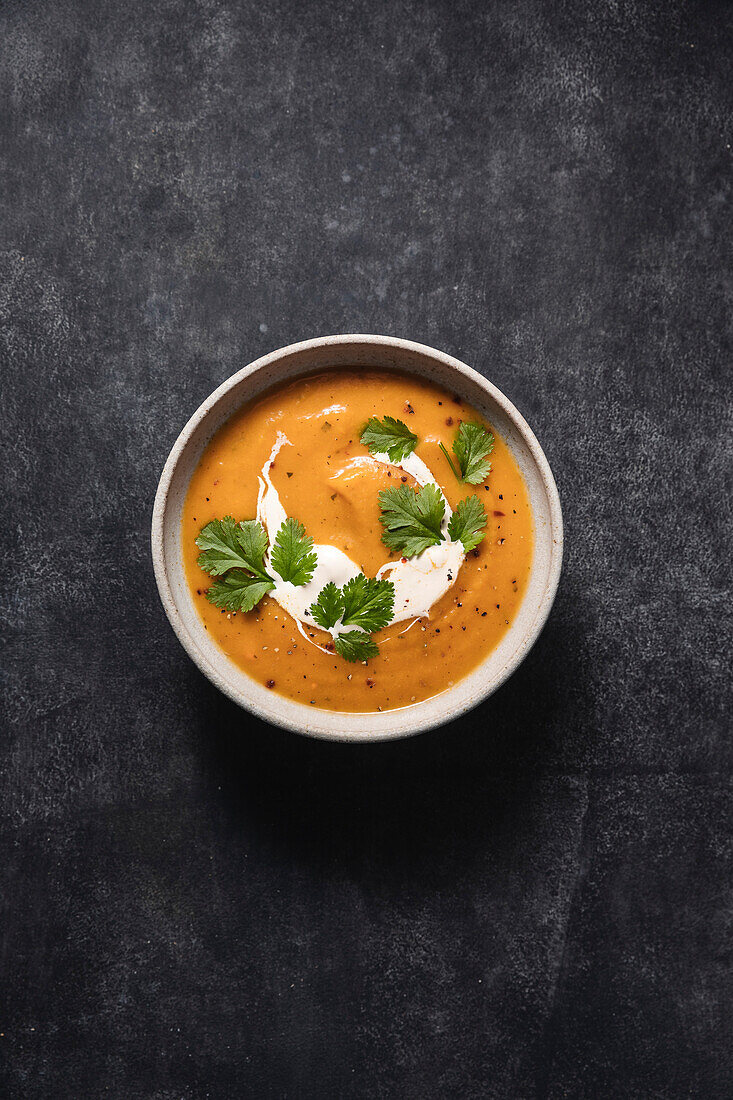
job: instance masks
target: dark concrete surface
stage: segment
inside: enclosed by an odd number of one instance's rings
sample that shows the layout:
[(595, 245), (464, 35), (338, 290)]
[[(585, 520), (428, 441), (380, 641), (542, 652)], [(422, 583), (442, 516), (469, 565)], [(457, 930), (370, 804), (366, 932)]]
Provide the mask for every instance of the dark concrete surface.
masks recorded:
[[(0, 1092), (11, 1097), (588, 1097), (720, 1098), (733, 1096), (733, 805), (730, 670), (732, 6), (690, 3), (368, 0), (5, 2), (0, 8), (2, 461), (3, 465)], [(147, 548), (152, 497), (167, 451), (189, 414), (220, 381), (258, 355), (296, 339), (345, 330), (414, 337), (460, 356), (495, 381), (530, 419), (555, 470), (566, 517), (567, 555), (557, 602), (543, 636), (521, 670), (490, 702), (452, 727), (403, 743), (363, 748), (314, 743), (260, 725), (215, 692), (183, 654), (159, 606)]]

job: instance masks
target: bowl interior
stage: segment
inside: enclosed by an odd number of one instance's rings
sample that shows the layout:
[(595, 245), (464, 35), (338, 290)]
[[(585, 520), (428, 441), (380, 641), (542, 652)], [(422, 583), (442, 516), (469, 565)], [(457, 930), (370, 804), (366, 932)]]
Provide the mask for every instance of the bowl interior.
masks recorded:
[[(244, 368), (215, 391), (192, 417), (175, 444), (163, 471), (154, 508), (152, 547), (156, 577), (166, 612), (183, 646), (211, 681), (235, 701), (268, 722), (313, 736), (343, 740), (380, 740), (411, 735), (456, 718), (493, 692), (517, 666), (541, 630), (555, 596), (562, 555), (562, 523), (557, 492), (548, 464), (531, 430), (506, 398), (481, 376), (453, 358), (424, 346), (385, 337), (327, 337), (282, 349)], [(242, 405), (269, 387), (319, 369), (356, 366), (414, 373), (457, 392), (487, 418), (509, 446), (526, 481), (536, 528), (533, 559), (525, 596), (512, 624), (495, 650), (473, 672), (440, 695), (402, 709), (375, 713), (339, 713), (306, 706), (268, 691), (235, 665), (210, 638), (196, 612), (185, 576), (181, 540), (181, 516), (190, 479), (212, 434)]]

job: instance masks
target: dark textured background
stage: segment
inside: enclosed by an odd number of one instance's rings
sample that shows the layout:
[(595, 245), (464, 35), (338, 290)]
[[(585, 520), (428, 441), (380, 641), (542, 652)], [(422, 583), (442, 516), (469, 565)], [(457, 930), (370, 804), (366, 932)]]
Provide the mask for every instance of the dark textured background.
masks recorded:
[[(733, 1093), (733, 798), (730, 708), (730, 366), (731, 6), (687, 3), (370, 0), (4, 2), (0, 16), (2, 431), (3, 661), (0, 1090), (11, 1097), (582, 1097), (729, 1098)], [(543, 636), (521, 670), (489, 703), (453, 727), (402, 744), (356, 747), (314, 743), (260, 725), (218, 695), (183, 654), (160, 608), (149, 562), (148, 527), (158, 472), (184, 420), (220, 381), (259, 354), (298, 339), (342, 330), (406, 335), (454, 353), (491, 377), (530, 419), (554, 468), (564, 506), (568, 549), (557, 603)]]

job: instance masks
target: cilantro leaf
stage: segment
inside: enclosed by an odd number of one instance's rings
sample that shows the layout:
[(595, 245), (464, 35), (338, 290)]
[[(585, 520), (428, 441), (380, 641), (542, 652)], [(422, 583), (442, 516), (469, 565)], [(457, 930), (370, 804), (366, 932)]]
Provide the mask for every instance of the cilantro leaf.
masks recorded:
[(372, 416), (362, 430), (360, 440), (373, 454), (386, 453), (392, 463), (397, 464), (409, 455), (416, 447), (418, 439), (402, 421), (386, 416), (381, 420)]
[(391, 581), (367, 578), (362, 572), (344, 585), (342, 592), (343, 607), (342, 622), (344, 626), (358, 626), (369, 632), (379, 630), (388, 625), (391, 620), (394, 608), (394, 585)]
[(491, 469), (491, 463), (487, 461), (487, 457), (494, 449), (494, 436), (479, 422), (461, 422), (452, 445), (453, 452), (457, 458), (460, 476), (443, 443), (439, 444), (458, 479), (470, 484), (480, 484), (485, 480)]
[(344, 605), (340, 589), (331, 581), (321, 591), (317, 599), (309, 609), (309, 613), (323, 629), (330, 630), (336, 623), (342, 615)]
[(370, 636), (370, 632), (381, 629), (389, 623), (392, 617), (394, 605), (394, 586), (391, 581), (368, 578), (362, 573), (348, 581), (340, 590), (332, 581), (323, 587), (315, 603), (309, 608), (309, 612), (321, 628), (331, 631), (340, 620), (342, 625), (361, 627), (361, 629), (333, 634), (334, 651), (348, 661), (365, 661), (379, 654), (378, 648)]
[(206, 598), (217, 607), (230, 611), (238, 611), (247, 612), (253, 609), (266, 593), (275, 587), (271, 580), (251, 577), (241, 569), (236, 568), (228, 571), (226, 575), (212, 584), (206, 592)]
[(472, 550), (483, 540), (484, 536), (482, 529), (486, 526), (487, 518), (483, 503), (477, 495), (471, 495), (459, 503), (449, 522), (448, 531), (451, 540), (462, 542), (466, 553)]
[(264, 567), (264, 557), (268, 542), (265, 530), (256, 520), (246, 520), (239, 523), (238, 538), (249, 570), (256, 575), (270, 581), (271, 579), (267, 574)]
[(276, 537), (271, 556), (271, 565), (283, 580), (298, 586), (304, 585), (312, 579), (317, 563), (317, 556), (313, 549), (313, 539), (305, 535), (305, 528), (295, 519), (288, 517), (282, 525)]
[(445, 510), (444, 501), (436, 485), (430, 484), (415, 491), (403, 485), (379, 492), (379, 500), (381, 508), (380, 520), (385, 529), (381, 540), (390, 548), (410, 557), (422, 553), (425, 549), (442, 541), (441, 525)]
[(238, 523), (229, 515), (222, 520), (213, 520), (204, 527), (195, 541), (197, 545), (203, 552), (199, 555), (198, 562), (199, 566), (213, 576), (219, 576), (234, 568), (243, 568), (264, 580), (270, 580), (264, 568), (264, 557), (267, 547), (267, 536), (261, 525), (254, 519)]
[(334, 648), (339, 655), (349, 662), (364, 661), (377, 656), (379, 652), (378, 648), (369, 634), (355, 630), (342, 634), (338, 634), (334, 639)]

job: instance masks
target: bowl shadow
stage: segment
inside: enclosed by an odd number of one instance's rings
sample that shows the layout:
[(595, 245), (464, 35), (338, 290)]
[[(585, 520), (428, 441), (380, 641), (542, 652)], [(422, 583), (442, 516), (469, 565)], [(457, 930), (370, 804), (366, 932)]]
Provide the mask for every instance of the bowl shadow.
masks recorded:
[(360, 860), (376, 860), (382, 865), (416, 866), (427, 852), (440, 850), (447, 836), (470, 847), (488, 832), (511, 823), (514, 815), (525, 813), (527, 799), (542, 777), (552, 773), (553, 735), (563, 698), (563, 677), (577, 675), (566, 648), (561, 662), (557, 654), (562, 651), (561, 623), (552, 618), (526, 659), (502, 688), (475, 710), (445, 727), (407, 739), (370, 745), (323, 741), (299, 736), (265, 724), (240, 709), (208, 683), (200, 694), (203, 764), (210, 781), (218, 789), (221, 808), (233, 828), (243, 828), (298, 859), (356, 866)]

